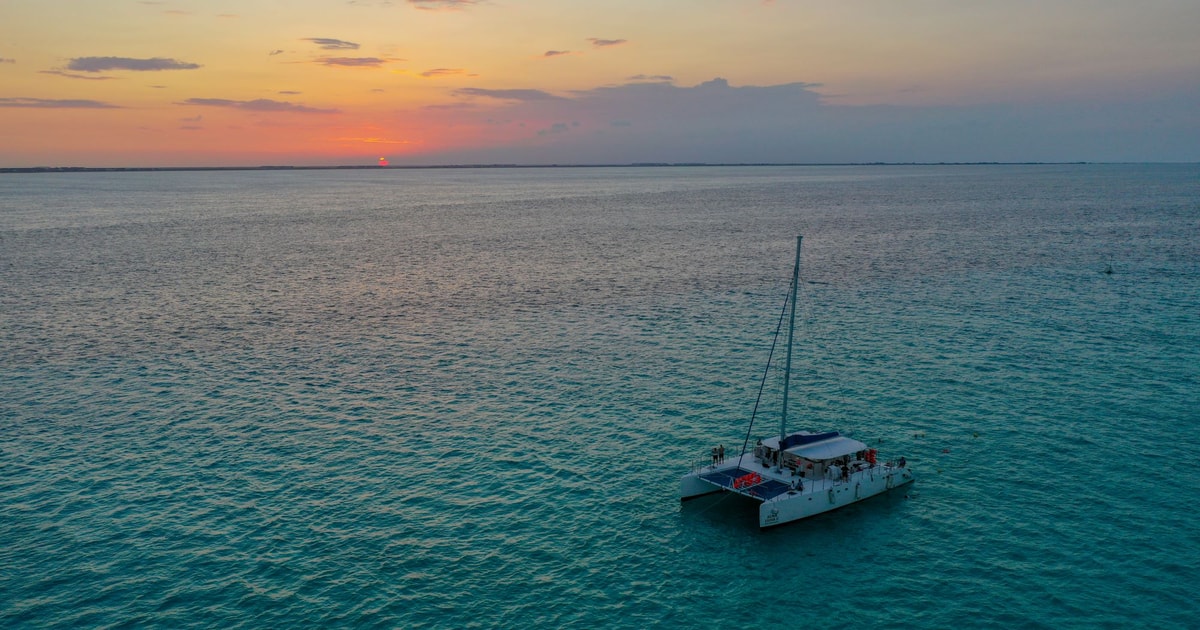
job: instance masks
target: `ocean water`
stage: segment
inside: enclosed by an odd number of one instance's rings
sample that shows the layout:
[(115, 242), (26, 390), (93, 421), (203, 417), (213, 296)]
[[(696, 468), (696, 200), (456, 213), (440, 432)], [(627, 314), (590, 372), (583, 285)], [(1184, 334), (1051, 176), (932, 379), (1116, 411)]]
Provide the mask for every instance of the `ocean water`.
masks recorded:
[[(0, 627), (706, 628), (732, 626), (982, 628), (1196, 628), (1200, 571), (1200, 472), (1200, 166), (1196, 165), (593, 168), (43, 174), (0, 175)], [(678, 477), (716, 445), (741, 446), (788, 283), (796, 233), (805, 235), (802, 306), (789, 428), (844, 429), (892, 457), (904, 454), (918, 477), (914, 486), (809, 520), (760, 533), (754, 504), (726, 496), (679, 504)], [(751, 438), (777, 432), (774, 371)]]

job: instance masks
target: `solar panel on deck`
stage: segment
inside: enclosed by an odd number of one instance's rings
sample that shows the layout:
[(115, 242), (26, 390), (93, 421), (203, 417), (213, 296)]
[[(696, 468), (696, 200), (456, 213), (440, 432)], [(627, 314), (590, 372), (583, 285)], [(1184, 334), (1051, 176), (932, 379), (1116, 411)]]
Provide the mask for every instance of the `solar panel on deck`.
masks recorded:
[(785, 493), (791, 489), (788, 484), (772, 479), (763, 479), (760, 483), (750, 486), (737, 488), (734, 484), (736, 479), (748, 475), (756, 474), (756, 471), (739, 468), (716, 471), (701, 475), (700, 478), (712, 484), (740, 494), (764, 501)]

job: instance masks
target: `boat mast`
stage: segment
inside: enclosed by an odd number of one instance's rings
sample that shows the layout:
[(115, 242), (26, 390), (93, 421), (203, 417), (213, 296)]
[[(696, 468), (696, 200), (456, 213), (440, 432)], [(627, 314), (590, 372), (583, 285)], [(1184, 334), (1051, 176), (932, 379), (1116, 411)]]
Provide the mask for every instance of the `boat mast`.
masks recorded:
[(786, 435), (787, 414), (794, 333), (800, 262), (802, 235), (797, 235), (796, 257), (794, 265), (790, 298), (790, 316), (783, 390), (783, 398), (780, 431), (780, 453), (778, 457), (779, 465), (782, 466), (782, 452)]

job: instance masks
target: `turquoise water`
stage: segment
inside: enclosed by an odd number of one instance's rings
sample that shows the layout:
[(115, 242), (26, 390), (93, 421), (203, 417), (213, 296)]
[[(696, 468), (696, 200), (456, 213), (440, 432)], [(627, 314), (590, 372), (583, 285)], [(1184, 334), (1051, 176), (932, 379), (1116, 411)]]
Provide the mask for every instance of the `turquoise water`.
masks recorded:
[[(1200, 166), (993, 166), (513, 169), (4, 175), (0, 186), (0, 627), (186, 627), (527, 628), (905, 625), (926, 628), (1195, 627), (1200, 543), (1193, 504), (1200, 495)], [(792, 428), (845, 429), (889, 455), (904, 454), (918, 477), (911, 488), (787, 527), (758, 532), (755, 505), (721, 497), (679, 504), (678, 477), (715, 444), (741, 445), (787, 282), (797, 233), (805, 235), (802, 339), (796, 356)], [(770, 435), (777, 420), (769, 408), (753, 434)]]

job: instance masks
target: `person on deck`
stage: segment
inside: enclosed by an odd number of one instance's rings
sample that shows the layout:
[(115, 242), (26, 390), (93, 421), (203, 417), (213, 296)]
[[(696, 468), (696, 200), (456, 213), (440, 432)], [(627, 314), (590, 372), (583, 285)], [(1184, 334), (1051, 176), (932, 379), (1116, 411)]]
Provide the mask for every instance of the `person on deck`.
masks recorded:
[(725, 450), (722, 444), (718, 446), (718, 462), (724, 463), (725, 458)]

